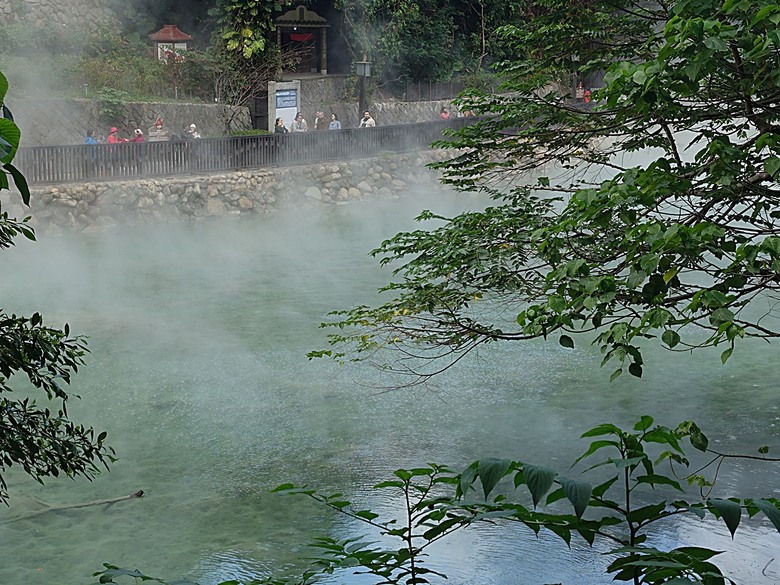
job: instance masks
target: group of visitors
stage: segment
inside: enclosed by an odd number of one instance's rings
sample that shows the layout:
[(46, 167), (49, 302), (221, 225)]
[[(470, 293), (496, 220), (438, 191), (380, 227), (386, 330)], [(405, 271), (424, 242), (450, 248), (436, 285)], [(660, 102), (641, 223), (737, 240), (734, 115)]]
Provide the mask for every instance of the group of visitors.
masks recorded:
[[(443, 120), (451, 120), (451, 112), (446, 106), (442, 106), (439, 113), (439, 118)], [(457, 113), (457, 117), (474, 117), (475, 115), (474, 111), (470, 109), (459, 111)]]
[(84, 143), (93, 145), (105, 143), (109, 144), (126, 143), (133, 143), (162, 141), (200, 139), (201, 135), (197, 128), (196, 124), (191, 124), (183, 129), (180, 135), (175, 135), (165, 128), (162, 117), (157, 117), (153, 125), (148, 129), (146, 135), (141, 128), (135, 128), (132, 135), (128, 138), (119, 136), (119, 131), (117, 127), (111, 127), (107, 137), (95, 137), (93, 129), (87, 130)]
[(139, 129), (135, 129), (134, 135), (130, 138), (119, 137), (118, 128), (114, 127), (111, 127), (107, 136), (108, 137), (95, 137), (93, 129), (87, 130), (84, 143), (90, 145), (94, 145), (106, 143), (111, 144), (134, 142), (144, 142), (144, 133)]
[[(112, 126), (106, 138), (100, 137), (95, 137), (93, 130), (88, 130), (84, 140), (84, 144), (97, 144), (106, 143), (110, 144), (132, 142), (182, 140), (198, 139), (202, 136), (194, 123), (184, 128), (179, 136), (164, 128), (163, 119), (159, 116), (148, 130), (146, 134), (139, 128), (134, 129), (132, 137), (127, 138), (119, 137), (118, 128)], [(278, 134), (308, 132), (310, 128), (302, 113), (298, 112), (288, 129), (281, 117), (276, 118), (274, 132)], [(337, 113), (331, 113), (330, 118), (326, 118), (323, 110), (317, 110), (313, 122), (313, 130), (342, 130), (342, 125)], [(367, 109), (359, 120), (358, 128), (371, 128), (376, 127), (376, 122)], [(439, 115), (439, 119), (448, 120), (451, 116), (449, 109), (442, 105)], [(471, 109), (464, 112), (458, 112), (458, 116), (475, 116)]]
[[(298, 112), (291, 124), (289, 130), (285, 125), (283, 118), (279, 117), (275, 119), (274, 133), (279, 134), (305, 132), (309, 132), (309, 125), (301, 112)], [(337, 114), (332, 112), (328, 121), (323, 111), (317, 111), (313, 123), (313, 130), (341, 130), (342, 126)], [(365, 111), (359, 123), (359, 128), (376, 127), (376, 123), (369, 111)]]

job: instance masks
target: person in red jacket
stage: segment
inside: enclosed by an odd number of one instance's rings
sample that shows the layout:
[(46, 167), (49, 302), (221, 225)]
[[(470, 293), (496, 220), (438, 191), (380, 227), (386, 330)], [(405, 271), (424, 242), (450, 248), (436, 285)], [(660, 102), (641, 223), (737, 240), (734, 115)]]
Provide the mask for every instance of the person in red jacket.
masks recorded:
[(134, 137), (130, 139), (130, 142), (144, 142), (144, 136), (143, 132), (140, 128), (136, 128), (134, 131)]
[(116, 127), (112, 127), (110, 130), (107, 140), (107, 143), (112, 144), (120, 143), (121, 141), (118, 136), (118, 130)]

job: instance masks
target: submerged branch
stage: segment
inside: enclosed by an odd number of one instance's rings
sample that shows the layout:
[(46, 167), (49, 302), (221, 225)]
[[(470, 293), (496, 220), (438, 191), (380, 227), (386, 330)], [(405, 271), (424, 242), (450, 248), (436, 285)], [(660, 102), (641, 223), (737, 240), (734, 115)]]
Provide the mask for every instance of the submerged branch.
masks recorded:
[(5, 521), (4, 524), (30, 519), (47, 513), (87, 507), (104, 505), (109, 506), (121, 501), (141, 498), (145, 495), (143, 490), (139, 490), (131, 494), (113, 498), (103, 499), (68, 505), (58, 506), (53, 506), (42, 502), (47, 508), (33, 512), (29, 514)]

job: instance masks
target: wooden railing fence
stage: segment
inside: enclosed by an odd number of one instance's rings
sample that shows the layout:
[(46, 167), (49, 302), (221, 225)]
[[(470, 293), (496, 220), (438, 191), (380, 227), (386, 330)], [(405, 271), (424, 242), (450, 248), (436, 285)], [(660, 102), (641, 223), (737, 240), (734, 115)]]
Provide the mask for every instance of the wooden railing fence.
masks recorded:
[(19, 148), (14, 163), (32, 184), (52, 184), (99, 180), (120, 180), (249, 169), (277, 165), (282, 166), (374, 156), (383, 152), (403, 152), (428, 147), (434, 140), (442, 139), (444, 130), (459, 127), (471, 122), (475, 118), (454, 118), (456, 119), (362, 129), (233, 137), (177, 141)]

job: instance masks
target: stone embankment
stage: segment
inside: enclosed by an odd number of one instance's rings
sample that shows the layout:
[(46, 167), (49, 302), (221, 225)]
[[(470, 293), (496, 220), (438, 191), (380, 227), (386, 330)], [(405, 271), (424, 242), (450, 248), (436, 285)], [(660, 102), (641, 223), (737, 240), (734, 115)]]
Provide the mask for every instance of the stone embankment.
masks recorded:
[(58, 34), (59, 30), (74, 31), (93, 31), (96, 26), (109, 22), (114, 22), (116, 17), (107, 0), (0, 0), (0, 22), (20, 22), (46, 31), (50, 34)]
[(452, 154), (440, 151), (420, 152), (314, 165), (239, 171), (219, 174), (117, 182), (101, 182), (39, 187), (33, 189), (29, 208), (21, 207), (16, 194), (13, 200), (4, 200), (2, 207), (15, 217), (31, 216), (30, 224), (39, 230), (102, 230), (118, 225), (136, 225), (154, 222), (195, 220), (211, 216), (256, 214), (305, 205), (331, 205), (367, 199), (398, 197), (439, 188), (438, 174), (425, 166), (430, 162), (446, 158)]

